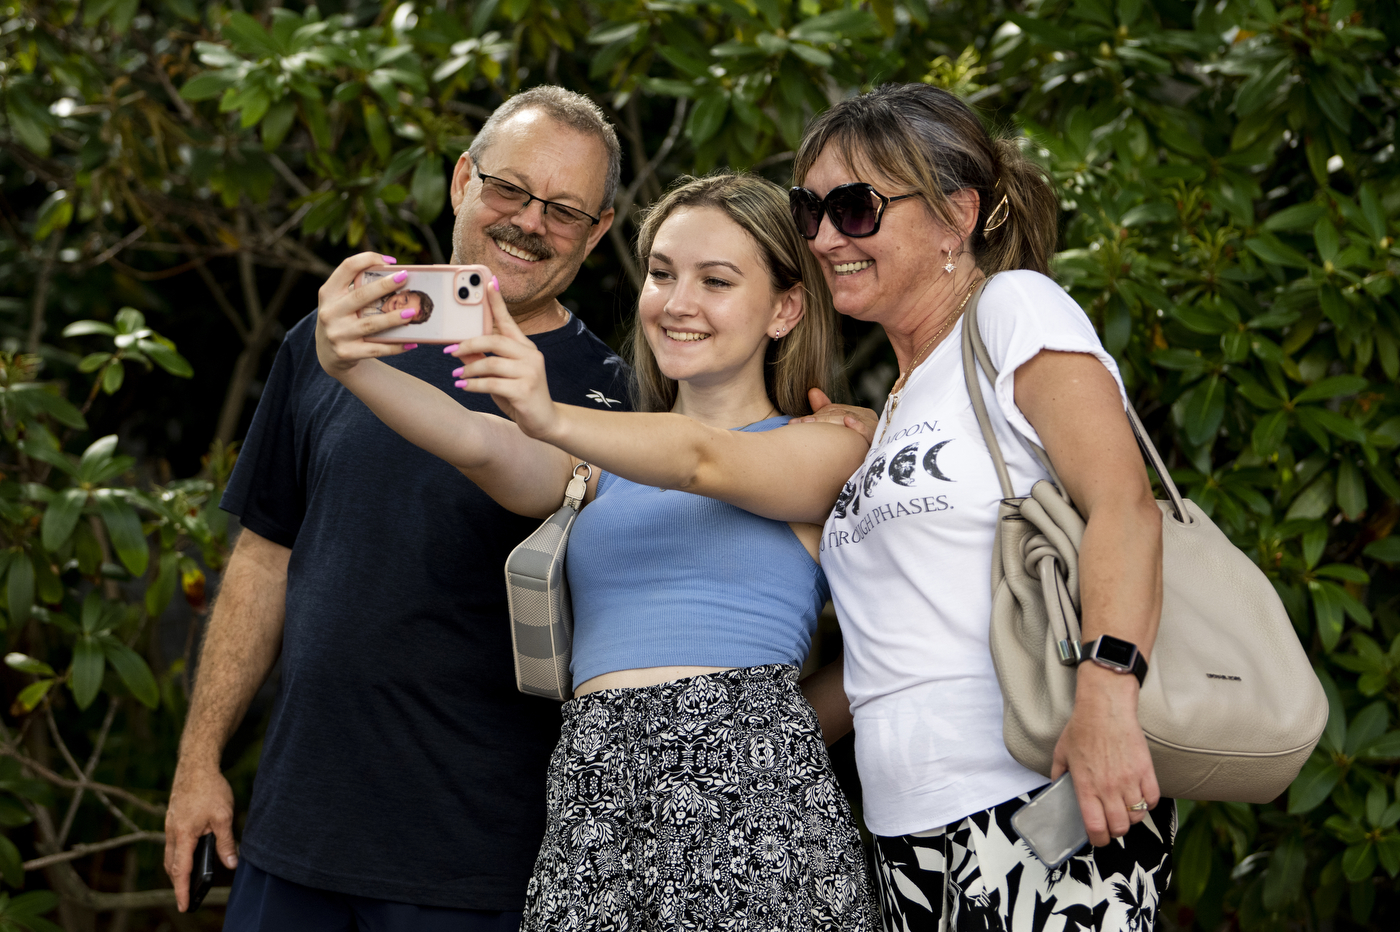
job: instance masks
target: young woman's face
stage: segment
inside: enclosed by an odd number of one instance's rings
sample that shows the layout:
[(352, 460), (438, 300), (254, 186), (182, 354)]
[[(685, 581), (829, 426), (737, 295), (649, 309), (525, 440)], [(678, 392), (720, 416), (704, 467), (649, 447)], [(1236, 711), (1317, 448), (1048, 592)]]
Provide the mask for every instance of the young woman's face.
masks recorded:
[(639, 301), (640, 323), (663, 375), (699, 385), (721, 382), (752, 368), (761, 376), (764, 353), (777, 327), (792, 327), (792, 295), (775, 294), (767, 267), (751, 235), (715, 207), (681, 208), (664, 220), (652, 244), (645, 281)]

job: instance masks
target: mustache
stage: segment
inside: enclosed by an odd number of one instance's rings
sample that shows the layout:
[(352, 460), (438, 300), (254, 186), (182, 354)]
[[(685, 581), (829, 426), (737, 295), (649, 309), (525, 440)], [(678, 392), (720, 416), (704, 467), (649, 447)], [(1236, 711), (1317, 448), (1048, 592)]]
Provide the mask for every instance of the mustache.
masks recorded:
[(537, 234), (527, 233), (508, 221), (503, 221), (486, 228), (484, 232), (490, 237), (505, 243), (513, 247), (532, 254), (542, 259), (551, 259), (556, 257), (557, 253), (543, 237)]

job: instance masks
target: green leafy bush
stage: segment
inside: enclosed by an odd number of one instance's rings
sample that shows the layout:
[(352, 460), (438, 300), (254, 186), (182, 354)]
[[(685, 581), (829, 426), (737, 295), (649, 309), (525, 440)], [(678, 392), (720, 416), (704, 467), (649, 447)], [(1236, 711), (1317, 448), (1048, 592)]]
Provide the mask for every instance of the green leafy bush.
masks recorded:
[[(1, 35), (0, 187), (15, 207), (0, 230), (0, 333), (0, 394), (6, 479), (0, 486), (0, 606), (10, 618), (10, 744), (52, 732), (86, 748), (148, 726), (171, 761), (183, 707), (181, 662), (145, 675), (127, 652), (179, 586), (203, 608), (197, 553), (217, 567), (225, 533), (211, 502), (230, 461), (219, 452), (202, 480), (153, 487), (134, 482), (103, 429), (65, 452), (132, 363), (186, 376), (172, 349), (119, 304), (189, 306), (241, 346), (213, 437), (228, 442), (290, 296), (355, 248), (442, 262), (446, 170), (495, 103), (519, 87), (549, 80), (589, 92), (614, 118), (627, 152), (617, 225), (572, 294), (627, 293), (636, 214), (676, 175), (720, 165), (754, 168), (782, 181), (804, 124), (832, 100), (885, 80), (930, 81), (963, 94), (1025, 140), (1058, 185), (1066, 212), (1056, 274), (1092, 316), (1180, 484), (1272, 578), (1327, 689), (1333, 712), (1320, 747), (1286, 797), (1269, 806), (1182, 802), (1175, 899), (1163, 919), (1184, 929), (1396, 928), (1400, 809), (1394, 777), (1400, 754), (1400, 504), (1400, 318), (1396, 307), (1400, 10), (1387, 1), (1027, 0), (1023, 3), (909, 0), (593, 0), (211, 5), (60, 0), (10, 6)], [(67, 788), (12, 759), (0, 767), (0, 875), (18, 885), (22, 854), (48, 838), (39, 818)], [(127, 826), (98, 801), (79, 808), (92, 832), (150, 831), (165, 762), (112, 770)], [(879, 406), (895, 372), (882, 334), (847, 321), (852, 381), (865, 402)], [(52, 374), (88, 384), (83, 418), (59, 378), (38, 382), (40, 358)], [(50, 883), (68, 904), (101, 904), (51, 868)], [(39, 339), (55, 318), (100, 318), (68, 328), (58, 346)], [(154, 858), (141, 862), (141, 885), (161, 883)], [(79, 356), (93, 336), (111, 344)]]

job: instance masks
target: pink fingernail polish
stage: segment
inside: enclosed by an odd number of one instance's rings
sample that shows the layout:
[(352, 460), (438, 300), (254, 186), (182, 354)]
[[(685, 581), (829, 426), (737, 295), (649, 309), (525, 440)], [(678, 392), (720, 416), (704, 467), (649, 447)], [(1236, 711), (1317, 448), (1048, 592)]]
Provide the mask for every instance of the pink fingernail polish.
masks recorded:
[(411, 308), (401, 311), (400, 318), (407, 320), (416, 317), (419, 312), (416, 310)]
[(395, 257), (385, 255), (381, 257), (383, 261), (387, 264), (396, 264), (397, 260)]
[(461, 388), (465, 389), (467, 387), (469, 380), (463, 379), (454, 382), (455, 387)]
[(443, 349), (444, 354), (451, 354), (455, 352), (459, 349), (460, 344), (453, 343), (447, 346)]
[(455, 377), (460, 378), (464, 372), (465, 366), (461, 366), (453, 370), (451, 374)]
[(408, 273), (406, 272), (400, 272), (392, 276), (392, 280), (397, 283), (401, 283), (407, 279)]
[(419, 344), (415, 343), (408, 343), (403, 345), (403, 349), (406, 350), (416, 349)]
[(494, 274), (491, 280), (491, 285), (493, 289), (499, 292), (499, 286), (498, 279)]

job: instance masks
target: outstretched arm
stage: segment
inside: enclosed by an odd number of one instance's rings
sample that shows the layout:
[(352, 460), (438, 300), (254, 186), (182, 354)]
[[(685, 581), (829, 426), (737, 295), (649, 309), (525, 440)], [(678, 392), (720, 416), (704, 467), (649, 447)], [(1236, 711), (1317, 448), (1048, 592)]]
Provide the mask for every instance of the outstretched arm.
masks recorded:
[(353, 290), (349, 288), (358, 272), (384, 262), (386, 258), (368, 252), (346, 259), (320, 289), (316, 341), (318, 358), (325, 371), (348, 388), (386, 424), (410, 442), (453, 464), (502, 506), (522, 515), (545, 517), (557, 510), (574, 460), (558, 448), (527, 437), (509, 420), (467, 409), (438, 388), (374, 358), (401, 354), (412, 346), (368, 342), (366, 338), (404, 322), (392, 314), (359, 316), (361, 308), (403, 286), (401, 277), (385, 277)]
[(764, 517), (788, 522), (823, 523), (843, 484), (862, 462), (869, 445), (857, 431), (830, 423), (797, 424), (762, 433), (746, 433), (709, 427), (682, 415), (651, 413), (611, 413), (555, 403), (548, 395), (541, 353), (516, 326), (494, 286), (487, 293), (497, 333), (462, 342), (460, 350), (467, 359), (458, 386), (470, 391), (488, 393), (528, 436), (543, 440), (608, 471), (638, 483), (696, 493), (727, 502)]

